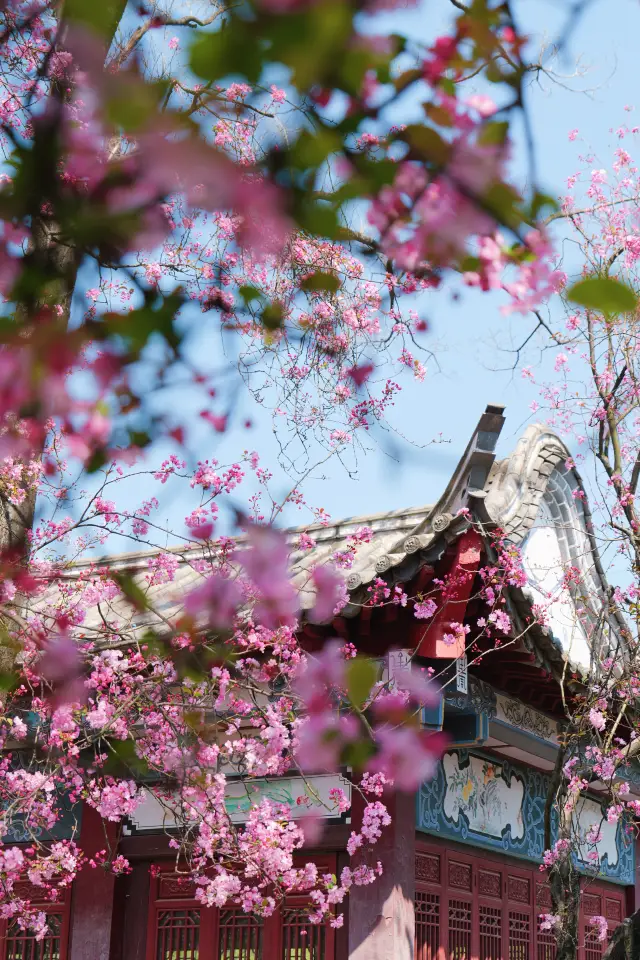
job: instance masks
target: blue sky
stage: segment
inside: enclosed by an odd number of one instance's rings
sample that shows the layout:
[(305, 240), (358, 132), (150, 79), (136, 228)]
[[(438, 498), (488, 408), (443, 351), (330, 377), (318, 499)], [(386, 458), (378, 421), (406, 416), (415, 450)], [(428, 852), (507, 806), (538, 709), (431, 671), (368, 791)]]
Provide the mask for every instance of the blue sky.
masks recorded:
[[(399, 459), (391, 455), (383, 438), (381, 448), (361, 458), (357, 478), (350, 479), (337, 461), (326, 464), (305, 482), (305, 491), (311, 503), (324, 506), (334, 518), (384, 511), (435, 501), (443, 489), (482, 411), (489, 402), (506, 404), (507, 421), (500, 441), (499, 454), (508, 453), (532, 416), (529, 406), (538, 393), (512, 366), (513, 358), (507, 348), (522, 341), (532, 328), (532, 319), (518, 316), (508, 321), (500, 315), (503, 293), (478, 294), (451, 282), (443, 290), (422, 295), (419, 311), (429, 319), (431, 331), (425, 344), (436, 353), (440, 371), (432, 365), (425, 383), (407, 384), (393, 411), (392, 422), (415, 446), (399, 443)], [(544, 79), (528, 86), (528, 104), (534, 132), (539, 179), (546, 191), (556, 196), (563, 191), (568, 176), (578, 168), (578, 154), (586, 152), (585, 141), (605, 167), (612, 152), (612, 129), (635, 117), (624, 112), (624, 104), (638, 106), (637, 39), (640, 34), (640, 4), (635, 0), (594, 0), (576, 27), (564, 56), (554, 67), (561, 74), (573, 75), (579, 57), (584, 75), (566, 79), (563, 86)], [(220, 442), (194, 424), (194, 437), (199, 459), (213, 456), (225, 463), (244, 447), (257, 450), (271, 468), (276, 455), (269, 421), (247, 399), (238, 425), (249, 415), (255, 424), (252, 430), (236, 430)], [(452, 9), (447, 0), (426, 0), (416, 9), (378, 18), (376, 33), (388, 29), (424, 40), (432, 40), (445, 25)], [(568, 5), (557, 0), (515, 3), (524, 32), (530, 36), (532, 53), (547, 39), (557, 37)], [(180, 532), (181, 520), (191, 507), (170, 483), (166, 485), (160, 512)], [(553, 355), (532, 344), (525, 360), (543, 376), (553, 377)], [(516, 138), (513, 166), (517, 177), (527, 177), (521, 133)], [(125, 497), (131, 504), (149, 493), (148, 486), (136, 483)], [(274, 493), (283, 493), (291, 487), (289, 478), (275, 473)], [(166, 450), (154, 447), (148, 461), (154, 466)], [(568, 131), (577, 127), (583, 140), (569, 142)], [(559, 323), (558, 307), (550, 306), (550, 317)], [(307, 519), (290, 513), (287, 520), (295, 523)], [(563, 266), (569, 272), (577, 268), (570, 258)], [(175, 394), (173, 401), (190, 403), (187, 397)], [(430, 441), (440, 437), (442, 442), (431, 446)]]

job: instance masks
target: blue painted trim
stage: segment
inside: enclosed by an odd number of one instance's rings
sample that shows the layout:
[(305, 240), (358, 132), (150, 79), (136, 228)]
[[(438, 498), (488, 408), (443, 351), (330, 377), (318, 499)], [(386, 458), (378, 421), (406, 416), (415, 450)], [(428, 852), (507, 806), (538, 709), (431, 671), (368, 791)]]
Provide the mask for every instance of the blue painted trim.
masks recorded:
[(443, 725), (444, 715), (444, 698), (440, 692), (438, 702), (435, 706), (422, 708), (422, 725), (428, 728), (440, 731)]

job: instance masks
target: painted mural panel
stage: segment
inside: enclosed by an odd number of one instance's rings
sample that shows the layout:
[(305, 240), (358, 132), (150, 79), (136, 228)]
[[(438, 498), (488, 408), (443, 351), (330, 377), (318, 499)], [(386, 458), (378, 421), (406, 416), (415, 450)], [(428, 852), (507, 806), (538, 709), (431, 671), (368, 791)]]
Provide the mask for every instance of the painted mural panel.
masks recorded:
[[(417, 796), (417, 828), (427, 833), (446, 836), (464, 843), (496, 850), (526, 860), (540, 863), (544, 852), (544, 813), (549, 780), (545, 774), (534, 769), (495, 759), (478, 751), (452, 750), (446, 753), (435, 778), (423, 784)], [(600, 862), (600, 876), (624, 884), (633, 884), (635, 865), (633, 840), (627, 837), (622, 824), (608, 824), (595, 800), (585, 799), (580, 812), (580, 832), (585, 835), (595, 823), (600, 826), (600, 837), (596, 847)], [(582, 855), (587, 866), (594, 847), (585, 845)]]
[[(328, 819), (338, 816), (335, 802), (330, 794), (333, 788), (340, 788), (349, 799), (351, 795), (351, 782), (339, 775), (328, 774), (305, 777), (292, 777), (269, 780), (263, 779), (231, 781), (227, 786), (225, 802), (231, 822), (244, 823), (251, 808), (266, 799), (289, 808), (289, 820), (301, 819), (310, 808), (317, 816)], [(176, 801), (166, 797), (162, 802), (149, 790), (145, 790), (145, 798), (128, 820), (129, 826), (125, 826), (125, 833), (174, 829), (176, 824)]]
[(509, 826), (512, 839), (518, 840), (524, 838), (524, 826), (522, 815), (525, 783), (514, 774), (507, 780), (501, 774), (501, 767), (484, 758), (471, 756), (461, 768), (458, 753), (447, 753), (443, 759), (443, 764), (445, 783), (444, 814), (453, 823), (458, 823), (461, 816), (465, 816), (469, 830), (498, 838), (502, 837), (505, 827)]

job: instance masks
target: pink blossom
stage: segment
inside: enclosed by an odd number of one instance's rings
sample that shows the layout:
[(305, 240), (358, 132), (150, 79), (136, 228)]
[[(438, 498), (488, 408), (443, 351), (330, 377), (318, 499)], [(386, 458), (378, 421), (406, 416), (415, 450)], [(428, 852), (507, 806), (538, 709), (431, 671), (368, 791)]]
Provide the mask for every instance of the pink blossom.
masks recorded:
[(337, 614), (345, 603), (344, 594), (345, 589), (343, 577), (329, 564), (319, 564), (314, 567), (311, 577), (316, 590), (315, 602), (310, 614), (313, 621), (320, 623), (327, 621)]
[(85, 697), (85, 691), (80, 679), (81, 673), (81, 661), (77, 643), (64, 627), (57, 632), (52, 633), (48, 639), (42, 656), (36, 665), (40, 677), (53, 687), (56, 698), (63, 702), (82, 701)]
[(197, 621), (203, 617), (208, 625), (215, 628), (229, 628), (232, 624), (241, 600), (241, 592), (235, 581), (218, 574), (212, 574), (204, 582), (189, 593), (184, 600), (184, 608), (187, 615)]
[(373, 364), (365, 364), (358, 366), (354, 366), (347, 371), (347, 375), (352, 379), (356, 387), (360, 387), (370, 376), (374, 369)]
[(270, 88), (271, 95), (273, 102), (280, 104), (284, 102), (286, 98), (286, 93), (283, 89), (279, 88), (273, 83)]
[(496, 112), (497, 106), (495, 103), (489, 96), (481, 94), (476, 94), (467, 98), (466, 104), (471, 108), (476, 110), (482, 117), (486, 117), (490, 116)]
[(394, 782), (398, 789), (409, 792), (415, 790), (424, 781), (433, 778), (442, 752), (446, 745), (446, 738), (438, 734), (427, 734), (410, 726), (398, 727), (382, 726), (376, 730), (376, 739), (378, 750), (370, 765), (371, 770), (383, 773), (390, 780)]
[(606, 918), (600, 915), (589, 917), (589, 921), (595, 928), (597, 939), (600, 943), (606, 941), (608, 934), (608, 924)]
[(556, 358), (554, 365), (554, 370), (559, 371), (568, 367), (568, 358), (566, 354), (560, 353)]
[(254, 615), (259, 622), (270, 628), (285, 625), (292, 626), (296, 621), (298, 610), (298, 595), (289, 578), (288, 571), (288, 550), (285, 537), (273, 528), (250, 525), (248, 533), (248, 547), (238, 552), (239, 559), (257, 591), (257, 599), (254, 609)]
[(428, 598), (414, 604), (414, 615), (416, 619), (428, 619), (433, 616), (437, 609), (437, 605), (434, 600)]

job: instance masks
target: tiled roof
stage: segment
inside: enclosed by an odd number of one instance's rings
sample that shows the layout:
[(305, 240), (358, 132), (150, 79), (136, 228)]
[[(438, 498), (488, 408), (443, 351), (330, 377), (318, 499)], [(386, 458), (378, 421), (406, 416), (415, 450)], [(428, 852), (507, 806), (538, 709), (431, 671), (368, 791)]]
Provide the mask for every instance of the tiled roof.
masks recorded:
[[(374, 532), (370, 543), (359, 544), (352, 568), (346, 572), (347, 587), (354, 602), (345, 608), (342, 615), (356, 615), (365, 596), (367, 587), (378, 575), (399, 583), (409, 580), (423, 564), (433, 562), (453, 539), (468, 526), (465, 509), (489, 526), (501, 526), (515, 542), (521, 542), (532, 526), (553, 472), (558, 469), (579, 479), (573, 468), (564, 468), (570, 453), (560, 438), (540, 425), (527, 428), (510, 457), (495, 463), (495, 446), (504, 421), (501, 406), (487, 407), (442, 497), (436, 504), (359, 517), (350, 517), (328, 526), (318, 524), (287, 530), (292, 544), (301, 532), (307, 532), (316, 542), (311, 550), (293, 552), (291, 557), (292, 577), (300, 593), (301, 609), (308, 616), (315, 599), (308, 579), (313, 566), (328, 561), (335, 552), (346, 546), (348, 536), (366, 525)], [(177, 557), (178, 567), (173, 582), (147, 585), (146, 577), (150, 558), (160, 551), (123, 554), (109, 559), (109, 566), (130, 571), (147, 592), (148, 599), (158, 615), (136, 613), (132, 624), (128, 602), (119, 598), (110, 603), (87, 607), (82, 629), (87, 632), (103, 624), (104, 619), (130, 625), (127, 635), (131, 640), (149, 625), (162, 629), (163, 620), (170, 621), (180, 613), (182, 597), (197, 585), (203, 575), (199, 570), (207, 556), (206, 547), (166, 550)], [(36, 602), (40, 612), (54, 611), (59, 587), (53, 586)], [(63, 581), (80, 581), (91, 566), (89, 561), (76, 564), (65, 573)], [(526, 588), (513, 598), (524, 617), (531, 601)], [(598, 582), (605, 583), (594, 548)], [(78, 602), (87, 604), (78, 593)], [(589, 525), (588, 507), (585, 518)]]

